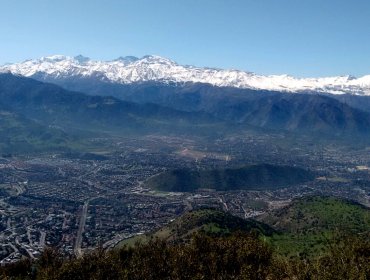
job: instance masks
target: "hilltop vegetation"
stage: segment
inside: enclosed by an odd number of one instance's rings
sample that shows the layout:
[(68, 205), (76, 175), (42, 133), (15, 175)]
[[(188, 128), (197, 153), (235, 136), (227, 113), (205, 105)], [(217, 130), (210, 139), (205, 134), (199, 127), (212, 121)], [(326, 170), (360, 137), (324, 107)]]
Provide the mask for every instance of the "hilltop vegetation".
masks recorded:
[(314, 196), (310, 197), (306, 197), (295, 200), (291, 205), (267, 214), (261, 219), (280, 231), (288, 231), (294, 233), (311, 232), (315, 232), (323, 230), (333, 230), (357, 233), (364, 233), (370, 229), (370, 213), (369, 209), (362, 205), (355, 202), (332, 197), (327, 197)]
[(118, 245), (118, 247), (125, 245), (132, 245), (136, 242), (147, 242), (156, 238), (175, 243), (184, 242), (188, 242), (195, 233), (205, 234), (208, 236), (218, 237), (231, 235), (239, 231), (246, 233), (256, 233), (265, 236), (270, 236), (276, 231), (267, 225), (251, 219), (243, 219), (222, 211), (214, 209), (202, 209), (188, 212), (173, 221), (167, 225), (156, 231), (145, 235), (141, 235), (125, 240)]
[(146, 185), (153, 189), (162, 191), (181, 192), (190, 192), (201, 188), (208, 189), (214, 189), (219, 191), (234, 190), (248, 190), (271, 189), (293, 185), (309, 181), (314, 179), (314, 175), (309, 171), (300, 168), (288, 166), (280, 166), (265, 164), (253, 165), (237, 168), (204, 170), (196, 171), (198, 170), (179, 169), (167, 171), (162, 173), (147, 180)]
[(370, 209), (354, 202), (337, 198), (313, 196), (296, 199), (289, 205), (281, 209), (275, 210), (257, 218), (258, 221), (251, 219), (243, 219), (222, 211), (213, 209), (206, 209), (191, 211), (185, 214), (158, 230), (151, 233), (134, 237), (121, 242), (118, 247), (126, 245), (132, 246), (137, 242), (146, 242), (157, 238), (174, 243), (188, 242), (194, 233), (199, 233), (214, 237), (225, 237), (240, 232), (257, 234), (278, 252), (286, 257), (318, 256), (326, 252), (331, 245), (332, 240), (340, 236), (358, 236), (370, 239)]
[(354, 202), (332, 197), (315, 197), (307, 197), (295, 200), (292, 204), (284, 208), (266, 214), (259, 218), (259, 220), (269, 225), (279, 232), (268, 238), (275, 248), (282, 253), (289, 256), (296, 255), (317, 255), (327, 248), (328, 241), (339, 234), (352, 235), (358, 235), (370, 238), (370, 210), (362, 205)]
[(284, 279), (347, 280), (368, 279), (370, 275), (370, 240), (356, 238), (344, 239), (332, 246), (328, 252), (315, 259), (299, 259), (289, 260), (274, 252), (268, 244), (254, 235), (236, 234), (226, 237), (211, 237), (204, 235), (194, 235), (188, 243), (171, 244), (160, 240), (152, 240), (144, 244), (137, 244), (133, 247), (126, 247), (113, 251), (97, 250), (80, 258), (65, 259), (57, 251), (47, 249), (37, 261), (25, 260), (0, 268), (0, 276), (4, 279), (41, 280), (68, 280), (73, 279), (88, 280), (93, 279), (97, 280), (116, 279), (128, 280), (187, 279), (203, 279), (207, 280), (230, 279)]

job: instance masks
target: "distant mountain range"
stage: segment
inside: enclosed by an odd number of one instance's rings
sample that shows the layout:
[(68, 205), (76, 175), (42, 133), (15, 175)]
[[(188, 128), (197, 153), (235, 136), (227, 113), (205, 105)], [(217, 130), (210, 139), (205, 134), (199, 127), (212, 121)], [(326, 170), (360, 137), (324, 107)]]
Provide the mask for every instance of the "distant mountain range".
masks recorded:
[(227, 70), (212, 68), (204, 68), (180, 65), (170, 59), (150, 55), (139, 58), (131, 56), (123, 57), (110, 61), (97, 61), (81, 56), (71, 57), (60, 55), (55, 55), (27, 61), (20, 63), (10, 64), (0, 67), (0, 72), (8, 72), (64, 85), (70, 83), (75, 79), (92, 79), (104, 82), (124, 85), (152, 82), (167, 84), (201, 83), (219, 87), (230, 87), (244, 89), (265, 90), (287, 92), (315, 92), (337, 94), (370, 95), (370, 75), (359, 78), (344, 76), (321, 78), (297, 78), (286, 75), (273, 75), (265, 76), (237, 70)]
[[(100, 84), (99, 91), (94, 95), (65, 89), (59, 86), (8, 73), (0, 74), (0, 98), (4, 114), (16, 116), (18, 120), (23, 120), (23, 124), (16, 127), (30, 128), (26, 123), (34, 123), (38, 129), (54, 133), (55, 129), (59, 130), (58, 135), (49, 139), (60, 139), (56, 142), (65, 143), (59, 138), (66, 134), (84, 131), (101, 134), (112, 135), (146, 134), (151, 133), (184, 135), (184, 134), (212, 136), (233, 133), (241, 133), (247, 130), (261, 130), (309, 135), (313, 137), (328, 137), (333, 138), (363, 136), (365, 140), (370, 132), (370, 111), (362, 110), (329, 96), (314, 94), (289, 94), (278, 92), (216, 87), (204, 84), (166, 85), (148, 83), (137, 85)], [(106, 87), (108, 93), (104, 94), (98, 93)], [(118, 89), (114, 97), (107, 94), (114, 93), (114, 89)], [(367, 102), (358, 102), (364, 107)], [(28, 135), (25, 130), (21, 135)]]
[(33, 144), (16, 137), (18, 135), (33, 135), (33, 143), (43, 147), (54, 147), (73, 141), (75, 134), (95, 133), (107, 135), (120, 135), (157, 133), (162, 134), (219, 136), (251, 130), (267, 132), (290, 133), (294, 135), (306, 135), (318, 139), (343, 139), (353, 141), (358, 135), (366, 142), (370, 132), (370, 75), (362, 78), (296, 79), (285, 76), (258, 76), (252, 73), (238, 71), (182, 66), (170, 60), (156, 56), (146, 56), (140, 59), (133, 57), (122, 57), (110, 62), (94, 61), (82, 56), (74, 57), (52, 56), (16, 64), (11, 64), (0, 67), (0, 112), (2, 117), (0, 131), (3, 139), (0, 143), (0, 150), (11, 150), (20, 143)]
[[(141, 104), (120, 100), (113, 97), (93, 96), (77, 92), (68, 91), (56, 85), (40, 82), (32, 79), (10, 74), (0, 74), (0, 152), (18, 152), (63, 149), (68, 148), (70, 143), (76, 150), (82, 147), (79, 141), (87, 136), (95, 135), (118, 136), (139, 135), (153, 133), (173, 133), (182, 134), (213, 130), (213, 126), (217, 126), (222, 122), (205, 113), (191, 113), (169, 108), (154, 104)], [(203, 127), (208, 126), (208, 130)]]
[(0, 98), (2, 103), (6, 105), (8, 109), (44, 125), (61, 127), (65, 130), (77, 129), (120, 133), (132, 130), (137, 132), (141, 129), (147, 132), (151, 130), (155, 131), (167, 125), (172, 129), (175, 127), (181, 127), (181, 124), (195, 126), (203, 121), (208, 124), (213, 121), (211, 117), (206, 114), (198, 113), (189, 113), (153, 104), (141, 104), (120, 100), (113, 97), (93, 96), (77, 92), (68, 91), (56, 85), (41, 82), (31, 79), (9, 74), (0, 74)]

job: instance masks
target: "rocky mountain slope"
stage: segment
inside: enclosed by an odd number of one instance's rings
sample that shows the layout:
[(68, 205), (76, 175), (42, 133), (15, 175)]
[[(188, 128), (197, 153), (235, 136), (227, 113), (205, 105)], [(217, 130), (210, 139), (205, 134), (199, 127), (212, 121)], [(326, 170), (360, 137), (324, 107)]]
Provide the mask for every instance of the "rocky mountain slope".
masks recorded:
[(0, 68), (0, 72), (8, 72), (45, 81), (60, 83), (66, 83), (74, 79), (97, 79), (105, 82), (121, 84), (135, 84), (147, 82), (159, 82), (165, 84), (174, 83), (178, 84), (189, 83), (199, 83), (208, 84), (219, 87), (230, 87), (248, 89), (280, 91), (285, 92), (316, 92), (336, 94), (343, 94), (348, 93), (358, 95), (370, 95), (370, 75), (358, 78), (350, 76), (343, 76), (319, 78), (297, 78), (287, 75), (270, 75), (266, 76), (238, 70), (228, 70), (212, 68), (204, 68), (179, 64), (169, 59), (151, 55), (140, 58), (129, 56), (110, 61), (97, 61), (81, 56), (72, 57), (60, 55), (54, 55), (26, 61), (19, 63), (5, 65)]

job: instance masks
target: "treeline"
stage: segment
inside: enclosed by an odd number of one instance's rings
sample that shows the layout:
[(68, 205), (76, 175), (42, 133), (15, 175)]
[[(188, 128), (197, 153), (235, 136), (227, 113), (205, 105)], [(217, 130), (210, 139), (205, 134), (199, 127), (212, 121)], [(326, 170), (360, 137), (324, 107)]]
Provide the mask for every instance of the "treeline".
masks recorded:
[(106, 251), (98, 249), (80, 258), (71, 257), (66, 259), (55, 249), (46, 249), (38, 260), (34, 261), (25, 259), (13, 264), (9, 264), (0, 268), (1, 279), (70, 280), (128, 279), (132, 280), (151, 279), (255, 279), (291, 279), (304, 280), (314, 279), (321, 280), (330, 279), (361, 280), (370, 279), (370, 240), (356, 237), (349, 237), (331, 242), (325, 255), (311, 259), (302, 257), (294, 259), (287, 259), (275, 253), (271, 247), (256, 235), (238, 233), (227, 237), (211, 237), (200, 234), (194, 235), (189, 243), (170, 244), (160, 240), (152, 240), (145, 244), (137, 244), (132, 247), (125, 247), (119, 250)]

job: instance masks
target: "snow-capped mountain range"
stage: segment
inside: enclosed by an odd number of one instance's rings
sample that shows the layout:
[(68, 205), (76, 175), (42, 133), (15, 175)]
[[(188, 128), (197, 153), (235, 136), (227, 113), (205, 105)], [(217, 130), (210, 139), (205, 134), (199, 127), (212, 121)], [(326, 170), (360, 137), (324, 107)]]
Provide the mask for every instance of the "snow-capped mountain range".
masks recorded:
[(169, 59), (158, 56), (146, 56), (139, 58), (131, 56), (123, 57), (110, 61), (97, 61), (81, 56), (72, 57), (59, 55), (55, 55), (33, 60), (28, 60), (20, 63), (8, 64), (0, 66), (0, 72), (10, 72), (14, 74), (29, 77), (41, 77), (49, 79), (61, 79), (77, 77), (95, 77), (108, 82), (123, 84), (129, 84), (146, 82), (150, 81), (164, 83), (205, 83), (220, 87), (231, 87), (262, 90), (270, 90), (288, 92), (318, 92), (334, 94), (343, 94), (347, 93), (357, 95), (370, 95), (370, 75), (357, 78), (350, 76), (344, 76), (321, 78), (297, 78), (287, 75), (272, 75), (264, 76), (249, 72), (234, 70), (228, 70), (212, 68), (204, 68), (180, 65)]

